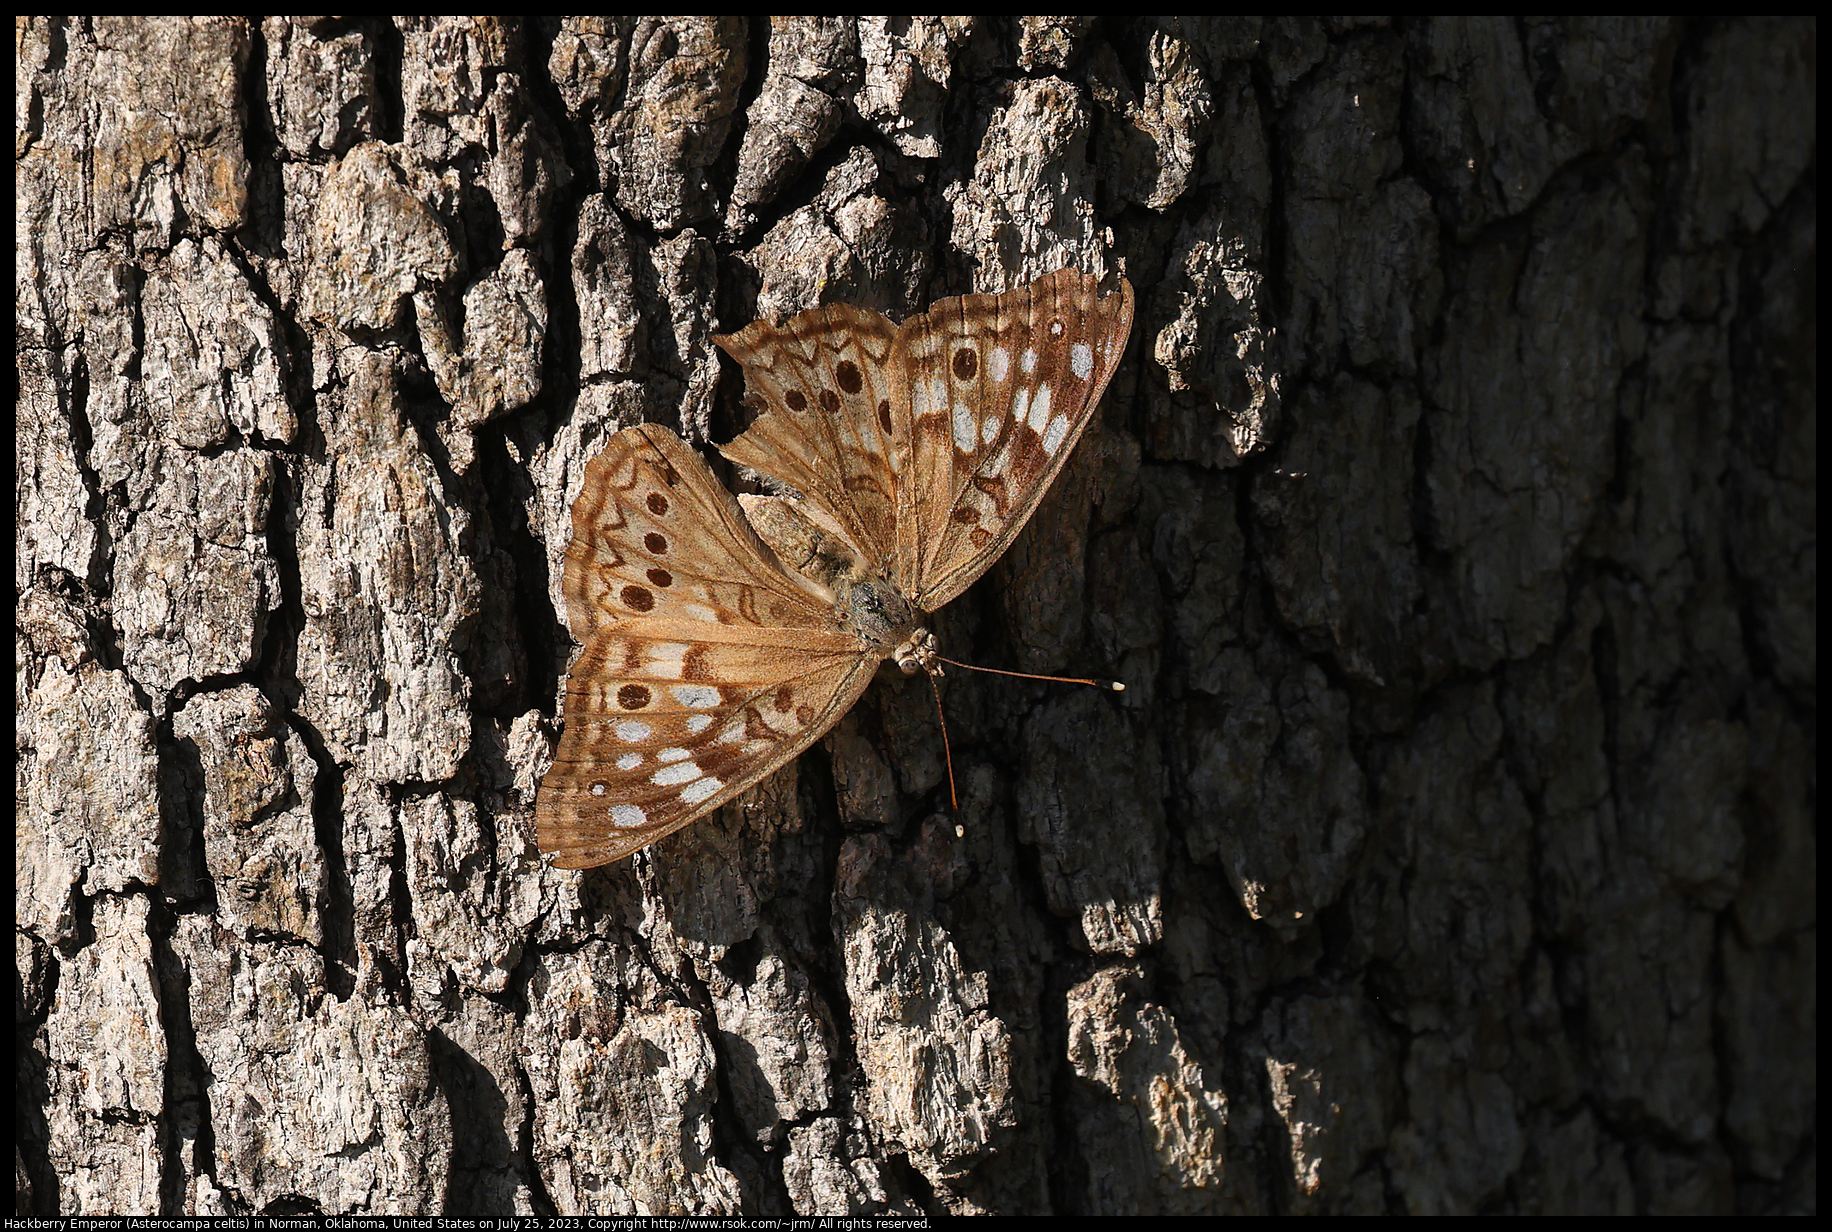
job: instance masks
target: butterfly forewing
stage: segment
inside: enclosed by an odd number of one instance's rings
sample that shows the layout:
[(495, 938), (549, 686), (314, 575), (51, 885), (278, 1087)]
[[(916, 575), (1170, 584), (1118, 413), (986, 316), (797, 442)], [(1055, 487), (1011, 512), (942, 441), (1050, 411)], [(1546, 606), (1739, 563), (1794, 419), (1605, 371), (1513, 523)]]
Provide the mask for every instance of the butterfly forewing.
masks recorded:
[(911, 451), (899, 489), (897, 558), (899, 580), (918, 607), (933, 612), (963, 591), (989, 567), (1021, 529), (1078, 441), (1123, 353), (1132, 318), (1132, 292), (1123, 278), (1117, 292), (1099, 299), (1096, 279), (1065, 269), (1012, 292), (946, 299), (902, 325), (893, 356), (893, 374), (905, 386), (892, 404), (907, 410)]
[(573, 509), (574, 535), (565, 557), (563, 587), (573, 637), (583, 644), (593, 631), (613, 621), (637, 618), (669, 619), (775, 627), (817, 627), (825, 625), (833, 597), (809, 580), (782, 567), (758, 538), (731, 495), (717, 481), (701, 457), (669, 430), (647, 423), (618, 432), (590, 465)]
[(895, 544), (896, 484), (901, 452), (892, 442), (890, 354), (897, 331), (887, 318), (863, 308), (832, 304), (800, 313), (779, 328), (759, 320), (736, 334), (715, 339), (745, 370), (749, 398), (766, 411), (749, 430), (722, 449), (725, 456), (781, 481), (801, 493), (804, 511), (846, 540), (861, 561), (887, 567)]
[(567, 552), (564, 585), (572, 630), (583, 648), (568, 677), (563, 738), (537, 799), (537, 839), (561, 867), (588, 867), (626, 855), (731, 799), (792, 757), (830, 726), (864, 687), (879, 656), (866, 654), (856, 634), (837, 627), (830, 591), (785, 569), (758, 537), (699, 455), (665, 427), (643, 424), (616, 434), (590, 466), (574, 510), (574, 538)]
[(730, 800), (790, 760), (821, 735), (851, 706), (870, 679), (878, 658), (862, 656), (856, 637), (837, 630), (777, 629), (649, 620), (614, 623), (591, 636), (575, 663), (567, 685), (564, 734), (551, 771), (543, 781), (537, 808), (537, 839), (559, 867), (588, 867), (625, 857)]

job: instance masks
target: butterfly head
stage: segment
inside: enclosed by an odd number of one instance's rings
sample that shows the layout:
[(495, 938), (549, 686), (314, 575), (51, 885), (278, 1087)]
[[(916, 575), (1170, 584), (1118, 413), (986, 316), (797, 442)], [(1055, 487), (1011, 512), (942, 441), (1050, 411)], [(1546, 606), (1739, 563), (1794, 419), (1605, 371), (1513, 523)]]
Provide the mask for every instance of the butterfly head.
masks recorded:
[(924, 671), (936, 677), (943, 674), (937, 655), (935, 635), (927, 628), (919, 628), (893, 652), (892, 658), (904, 673), (911, 676)]

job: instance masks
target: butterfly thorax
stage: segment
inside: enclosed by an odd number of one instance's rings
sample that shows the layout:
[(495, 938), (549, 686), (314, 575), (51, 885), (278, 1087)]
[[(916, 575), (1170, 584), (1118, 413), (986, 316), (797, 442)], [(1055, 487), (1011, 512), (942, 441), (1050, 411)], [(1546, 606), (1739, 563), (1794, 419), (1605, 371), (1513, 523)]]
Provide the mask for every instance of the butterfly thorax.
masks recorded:
[(858, 635), (862, 648), (902, 662), (933, 641), (922, 626), (925, 615), (892, 582), (890, 559), (869, 560), (843, 538), (809, 520), (798, 501), (749, 495), (739, 498), (747, 517), (765, 543), (785, 564), (833, 594), (833, 625)]
[(857, 634), (861, 644), (888, 658), (927, 632), (922, 628), (924, 614), (916, 608), (883, 576), (867, 575), (838, 577), (836, 612), (843, 626)]

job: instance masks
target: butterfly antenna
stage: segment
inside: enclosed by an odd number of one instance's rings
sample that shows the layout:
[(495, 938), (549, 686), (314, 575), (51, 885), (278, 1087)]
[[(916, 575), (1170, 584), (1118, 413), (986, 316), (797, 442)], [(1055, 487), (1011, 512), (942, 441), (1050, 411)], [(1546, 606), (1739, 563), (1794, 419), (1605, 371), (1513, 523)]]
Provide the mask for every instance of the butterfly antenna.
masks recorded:
[(935, 655), (938, 661), (964, 669), (1007, 676), (1053, 682), (1084, 684), (1117, 692), (1124, 691), (1126, 685), (1121, 681), (1099, 678), (1074, 678), (1017, 672), (972, 665), (945, 658)]
[(944, 756), (949, 782), (951, 806), (953, 811), (958, 812), (959, 808), (951, 757), (951, 753), (943, 708), (938, 685), (934, 674), (929, 672), (928, 677), (935, 698), (944, 746)]

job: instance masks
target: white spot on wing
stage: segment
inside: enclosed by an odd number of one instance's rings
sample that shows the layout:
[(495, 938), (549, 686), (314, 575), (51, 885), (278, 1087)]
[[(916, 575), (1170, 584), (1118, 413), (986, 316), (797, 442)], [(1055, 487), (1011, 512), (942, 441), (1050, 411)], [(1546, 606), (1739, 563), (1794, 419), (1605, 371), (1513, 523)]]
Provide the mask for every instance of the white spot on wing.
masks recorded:
[(964, 452), (970, 452), (975, 442), (976, 427), (971, 409), (961, 403), (957, 403), (953, 406), (952, 417), (953, 437), (956, 448)]
[(645, 667), (657, 677), (678, 679), (682, 675), (684, 658), (690, 648), (686, 644), (658, 642), (649, 645)]
[(626, 720), (615, 724), (614, 731), (618, 738), (626, 743), (636, 743), (650, 737), (653, 729), (646, 723), (633, 720)]
[(692, 756), (691, 751), (683, 748), (675, 747), (669, 747), (658, 751), (655, 755), (658, 761), (664, 763), (677, 762)]
[(1003, 382), (1009, 373), (1010, 365), (1010, 356), (1005, 347), (995, 347), (991, 353), (989, 363), (989, 374), (995, 383)]
[(658, 771), (652, 776), (650, 781), (657, 786), (673, 786), (692, 781), (701, 776), (701, 771), (695, 762), (687, 761), (670, 765)]
[(1038, 356), (1034, 348), (1027, 348), (1022, 354), (1020, 367), (1023, 373), (1028, 375), (1035, 371)]
[(683, 705), (695, 708), (705, 708), (715, 706), (720, 702), (719, 690), (714, 686), (702, 684), (671, 685), (668, 692)]
[(686, 720), (686, 727), (691, 734), (697, 734), (704, 731), (714, 721), (710, 715), (693, 715)]
[(1039, 387), (1030, 405), (1027, 420), (1033, 430), (1041, 433), (1049, 417), (1051, 398), (1050, 386), (1044, 385)]
[(621, 771), (630, 771), (642, 765), (645, 759), (641, 754), (632, 752), (619, 756), (615, 764), (617, 769)]
[(989, 444), (997, 437), (1000, 421), (996, 416), (988, 415), (981, 424), (981, 439), (983, 443)]
[[(930, 413), (943, 412), (948, 405), (949, 398), (946, 384), (944, 380), (938, 377), (931, 380), (926, 387), (928, 401), (925, 410)], [(923, 390), (924, 386), (918, 385), (917, 390)]]
[(647, 822), (646, 814), (643, 809), (634, 805), (625, 804), (613, 806), (611, 810), (612, 823), (620, 827), (629, 828), (642, 826)]
[(715, 624), (718, 620), (718, 614), (716, 610), (704, 605), (693, 603), (684, 604), (684, 610), (689, 618)]
[(715, 739), (715, 743), (724, 745), (737, 743), (746, 738), (743, 721), (736, 721), (726, 726)]
[(1012, 421), (1021, 422), (1025, 419), (1032, 391), (1027, 387), (1020, 387), (1014, 394), (1012, 406)]
[(1091, 349), (1086, 343), (1077, 343), (1071, 349), (1071, 369), (1078, 380), (1087, 380), (1093, 369), (1093, 354)]
[(1046, 452), (1053, 454), (1062, 443), (1069, 430), (1069, 420), (1067, 416), (1059, 414), (1052, 420), (1043, 436), (1043, 446)]
[(712, 796), (722, 785), (721, 779), (706, 777), (692, 783), (681, 791), (680, 798), (685, 803), (696, 804)]

